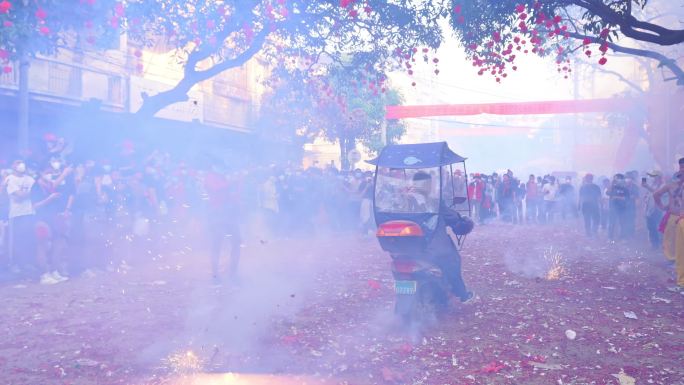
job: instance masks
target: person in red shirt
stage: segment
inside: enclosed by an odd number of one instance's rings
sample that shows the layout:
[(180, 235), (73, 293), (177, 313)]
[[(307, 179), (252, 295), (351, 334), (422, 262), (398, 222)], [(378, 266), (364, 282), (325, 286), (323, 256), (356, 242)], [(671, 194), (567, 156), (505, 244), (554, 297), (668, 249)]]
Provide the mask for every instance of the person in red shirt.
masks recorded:
[(219, 266), (224, 237), (230, 237), (231, 255), (228, 274), (231, 279), (236, 279), (240, 256), (241, 238), (239, 223), (239, 198), (237, 194), (238, 186), (235, 180), (231, 180), (214, 166), (214, 169), (206, 174), (204, 182), (208, 199), (207, 222), (210, 239), (210, 253), (213, 278), (216, 283), (220, 283), (221, 277)]

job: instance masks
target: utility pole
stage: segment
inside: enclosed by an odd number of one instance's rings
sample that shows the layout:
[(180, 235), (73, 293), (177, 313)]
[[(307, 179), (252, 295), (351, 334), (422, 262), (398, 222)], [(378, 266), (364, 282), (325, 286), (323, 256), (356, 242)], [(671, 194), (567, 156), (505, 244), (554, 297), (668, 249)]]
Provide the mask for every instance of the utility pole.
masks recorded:
[(29, 73), (30, 63), (26, 54), (22, 54), (19, 61), (18, 108), (18, 149), (21, 154), (25, 154), (29, 148)]
[[(28, 44), (27, 42), (24, 47), (20, 49), (19, 62), (18, 106), (18, 147), (20, 154), (27, 154), (29, 147), (29, 72), (30, 64), (28, 55), (26, 51)], [(26, 9), (29, 4), (29, 0), (21, 0), (25, 9), (24, 20), (28, 26), (28, 12)]]
[(383, 118), (381, 122), (381, 139), (383, 146), (386, 146), (388, 143), (387, 122), (386, 118)]

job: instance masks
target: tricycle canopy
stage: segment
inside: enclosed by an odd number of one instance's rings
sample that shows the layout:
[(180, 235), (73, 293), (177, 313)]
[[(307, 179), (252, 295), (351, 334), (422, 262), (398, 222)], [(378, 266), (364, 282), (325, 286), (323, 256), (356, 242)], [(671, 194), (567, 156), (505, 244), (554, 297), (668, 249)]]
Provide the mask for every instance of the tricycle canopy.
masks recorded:
[(378, 157), (372, 160), (367, 162), (377, 166), (397, 169), (420, 169), (438, 167), (463, 162), (467, 159), (455, 153), (449, 148), (446, 142), (437, 142), (435, 143), (403, 144), (401, 145), (389, 145), (384, 148)]
[(374, 200), (374, 210), (377, 223), (388, 220), (404, 219), (411, 220), (440, 214), (446, 208), (468, 214), (470, 210), (467, 191), (467, 178), (464, 158), (450, 150), (446, 142), (417, 144), (393, 145), (385, 147), (377, 158), (368, 163), (376, 164)]

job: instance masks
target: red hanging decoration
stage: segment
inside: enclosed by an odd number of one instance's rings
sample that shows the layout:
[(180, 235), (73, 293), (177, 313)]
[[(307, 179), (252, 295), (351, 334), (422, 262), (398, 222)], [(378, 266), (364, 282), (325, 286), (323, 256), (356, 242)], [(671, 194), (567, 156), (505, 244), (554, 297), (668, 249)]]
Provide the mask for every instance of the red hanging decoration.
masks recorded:
[(12, 5), (9, 1), (5, 0), (1, 2), (0, 3), (0, 14), (5, 14), (9, 12), (12, 6)]
[(39, 8), (35, 13), (35, 17), (40, 20), (44, 20), (47, 16), (47, 13), (41, 8)]

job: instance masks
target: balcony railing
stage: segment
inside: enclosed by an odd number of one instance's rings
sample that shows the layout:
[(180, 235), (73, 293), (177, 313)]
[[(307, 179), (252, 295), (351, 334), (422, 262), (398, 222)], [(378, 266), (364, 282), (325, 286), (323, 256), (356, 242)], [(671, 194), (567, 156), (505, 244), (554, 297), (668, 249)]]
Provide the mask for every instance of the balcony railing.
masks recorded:
[[(122, 75), (82, 67), (74, 64), (59, 62), (47, 59), (33, 59), (29, 71), (29, 90), (32, 94), (59, 99), (85, 101), (95, 98), (101, 100), (104, 104), (120, 108), (124, 106), (124, 79)], [(3, 73), (0, 77), (0, 88), (17, 90), (19, 85), (18, 63), (10, 63), (13, 69), (10, 73)]]
[(243, 131), (247, 131), (251, 129), (251, 116), (252, 110), (250, 101), (236, 98), (232, 98), (205, 94), (203, 117), (205, 123), (217, 126), (229, 127)]
[[(134, 93), (139, 93), (144, 88), (150, 88), (147, 92), (155, 93), (169, 88), (164, 84), (154, 84), (154, 81), (131, 77), (127, 74), (120, 74), (89, 68), (72, 63), (59, 62), (55, 60), (39, 58), (32, 60), (29, 72), (29, 91), (33, 96), (59, 103), (85, 102), (94, 99), (102, 100), (102, 105), (124, 112), (126, 108), (138, 109), (140, 102), (132, 103), (139, 98)], [(239, 82), (231, 82), (225, 79), (214, 79), (214, 83), (199, 96), (202, 101), (199, 111), (188, 113), (180, 106), (174, 106), (173, 112), (166, 115), (162, 112), (160, 116), (176, 120), (188, 120), (197, 119), (213, 126), (244, 131), (250, 131), (254, 109), (252, 105), (253, 98), (244, 75)], [(0, 74), (0, 90), (18, 91), (19, 75), (17, 63), (12, 63), (12, 72)], [(134, 84), (145, 84), (143, 88)]]

